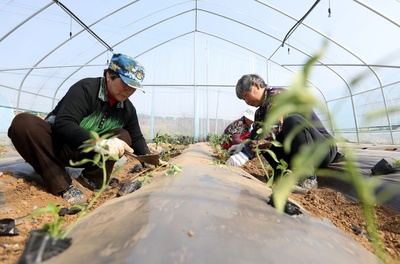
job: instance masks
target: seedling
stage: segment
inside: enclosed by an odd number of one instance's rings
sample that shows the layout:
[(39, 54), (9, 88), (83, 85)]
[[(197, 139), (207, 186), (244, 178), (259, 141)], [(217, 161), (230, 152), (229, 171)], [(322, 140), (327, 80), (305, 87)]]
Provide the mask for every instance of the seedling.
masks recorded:
[(180, 166), (176, 164), (170, 163), (169, 169), (164, 173), (165, 176), (173, 174), (174, 175), (182, 171), (181, 167)]
[[(323, 143), (311, 144), (302, 148), (297, 155), (293, 156), (291, 162), (292, 171), (288, 169), (288, 164), (281, 160), (277, 168), (280, 170), (281, 174), (273, 189), (275, 207), (279, 212), (283, 212), (284, 207), (289, 195), (296, 184), (301, 180), (309, 176), (321, 161), (327, 150), (335, 142), (327, 140)], [(270, 110), (266, 119), (263, 123), (263, 128), (258, 132), (261, 138), (265, 138), (271, 127), (283, 116), (295, 113), (299, 113), (307, 117), (317, 105), (317, 101), (313, 95), (307, 89), (307, 81), (311, 66), (323, 55), (320, 53), (310, 59), (306, 64), (303, 70), (296, 75), (288, 92), (283, 93), (277, 96), (275, 105)], [(367, 230), (376, 254), (386, 264), (384, 252), (379, 237), (374, 206), (379, 200), (382, 201), (384, 194), (377, 193), (382, 197), (376, 195), (379, 184), (379, 180), (373, 177), (366, 179), (360, 174), (354, 158), (347, 158), (351, 157), (351, 153), (347, 153), (345, 162), (346, 174), (344, 178), (348, 180), (354, 187), (362, 203)], [(272, 151), (261, 148), (261, 143), (253, 142), (256, 155), (265, 173), (267, 184), (270, 187), (278, 175), (269, 176), (267, 169), (261, 159), (260, 154), (265, 154), (266, 152), (278, 162), (275, 155)], [(292, 141), (296, 132), (305, 128), (300, 125), (294, 132), (288, 135), (282, 147), (287, 154), (290, 150)], [(339, 177), (326, 170), (318, 170), (318, 174), (334, 177)], [(394, 167), (400, 167), (400, 161), (395, 160)]]
[[(311, 67), (322, 55), (320, 53), (308, 61), (304, 69), (296, 75), (288, 92), (283, 93), (277, 96), (275, 105), (268, 114), (268, 117), (263, 124), (264, 129), (262, 136), (268, 132), (270, 127), (278, 121), (281, 116), (285, 116), (294, 113), (300, 113), (307, 117), (317, 104), (316, 100), (307, 90), (307, 80)], [(313, 172), (312, 168), (316, 168), (329, 147), (329, 146), (335, 142), (327, 140), (326, 142), (322, 143), (308, 145), (302, 148), (299, 153), (292, 158), (291, 163), (292, 171), (288, 171), (284, 163), (280, 162), (281, 170), (285, 174), (290, 172), (290, 177), (281, 177), (273, 189), (275, 206), (278, 211), (282, 212), (286, 201), (292, 189), (297, 182), (307, 177)], [(357, 165), (353, 158), (347, 159), (351, 155), (347, 153), (345, 164), (347, 174), (345, 178), (353, 185), (363, 205), (364, 215), (367, 226), (368, 234), (371, 238), (376, 255), (385, 262), (385, 258), (381, 244), (379, 240), (376, 217), (374, 211), (374, 206), (377, 202), (376, 190), (379, 185), (378, 180), (374, 178), (365, 179), (358, 171)], [(285, 152), (290, 152), (291, 144), (297, 130), (288, 135), (283, 147)], [(301, 129), (304, 127), (300, 126), (295, 129)], [(329, 174), (328, 169), (323, 172)]]
[(396, 168), (400, 168), (400, 160), (394, 159), (393, 157), (394, 163), (393, 161), (393, 166)]
[(149, 178), (153, 177), (153, 176), (152, 172), (150, 172), (146, 174), (139, 180), (141, 184), (148, 183), (150, 183), (150, 179)]
[(163, 143), (169, 143), (171, 139), (171, 137), (168, 133), (161, 135), (160, 136), (158, 132), (155, 137), (152, 140), (152, 142), (156, 143), (156, 149), (158, 146), (158, 144)]
[(61, 237), (62, 224), (65, 220), (64, 218), (59, 216), (59, 211), (60, 213), (61, 208), (50, 201), (48, 201), (48, 206), (40, 209), (34, 212), (29, 217), (33, 217), (44, 214), (51, 214), (53, 217), (53, 222), (49, 223), (46, 223), (43, 227), (43, 228), (47, 233), (50, 237)]
[[(86, 206), (80, 205), (74, 205), (74, 207), (81, 209), (75, 221), (64, 230), (62, 228), (62, 223), (64, 222), (64, 218), (58, 216), (61, 209), (55, 205), (51, 202), (49, 202), (47, 207), (42, 208), (31, 214), (31, 216), (36, 216), (49, 213), (53, 215), (53, 222), (45, 224), (44, 228), (50, 237), (59, 237), (57, 238), (65, 239), (72, 230), (81, 219), (86, 215), (89, 210), (101, 195), (106, 188), (108, 184), (107, 180), (106, 161), (110, 159), (113, 160), (117, 160), (119, 159), (118, 155), (114, 154), (110, 155), (105, 155), (101, 153), (96, 153), (92, 159), (84, 159), (80, 161), (76, 162), (70, 161), (71, 166), (79, 166), (90, 162), (95, 165), (102, 169), (103, 173), (103, 182), (101, 187), (99, 191), (97, 191), (95, 197)], [(110, 137), (112, 135), (107, 134), (100, 137), (97, 133), (92, 131), (90, 134), (90, 138), (84, 142), (80, 148), (82, 148), (82, 152), (87, 153), (93, 151), (95, 147), (97, 142)], [(102, 148), (108, 149), (107, 144)]]
[(214, 160), (213, 159), (212, 164), (217, 166), (225, 164), (225, 162), (219, 159), (218, 160)]

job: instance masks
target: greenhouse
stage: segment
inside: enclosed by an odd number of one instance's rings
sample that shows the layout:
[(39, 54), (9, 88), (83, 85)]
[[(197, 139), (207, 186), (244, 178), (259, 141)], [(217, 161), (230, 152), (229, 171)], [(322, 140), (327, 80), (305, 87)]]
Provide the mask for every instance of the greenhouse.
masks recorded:
[(0, 0), (0, 112), (0, 264), (47, 263), (286, 263), (400, 263), (400, 110), (400, 0), (131, 0), (108, 1), (36, 0)]
[(398, 0), (372, 1), (288, 1), (197, 1), (104, 1), (39, 1), (27, 4), (22, 1), (2, 1), (1, 8), (0, 50), (3, 60), (0, 70), (0, 106), (3, 112), (2, 133), (6, 131), (14, 113), (21, 111), (49, 113), (73, 83), (83, 78), (100, 76), (114, 52), (133, 56), (145, 67), (146, 75), (143, 83), (146, 93), (135, 93), (130, 99), (136, 107), (145, 137), (151, 140), (156, 134), (165, 133), (192, 136), (200, 140), (210, 134), (220, 134), (228, 123), (239, 117), (247, 105), (237, 98), (235, 92), (236, 81), (244, 74), (256, 73), (262, 76), (270, 86), (290, 87), (294, 75), (303, 69), (306, 62), (321, 51), (322, 55), (314, 64), (306, 84), (322, 106), (319, 110), (324, 121), (335, 136), (354, 142), (396, 144), (400, 142), (399, 130), (400, 117), (396, 108), (399, 102), (400, 33), (398, 17), (400, 6)]

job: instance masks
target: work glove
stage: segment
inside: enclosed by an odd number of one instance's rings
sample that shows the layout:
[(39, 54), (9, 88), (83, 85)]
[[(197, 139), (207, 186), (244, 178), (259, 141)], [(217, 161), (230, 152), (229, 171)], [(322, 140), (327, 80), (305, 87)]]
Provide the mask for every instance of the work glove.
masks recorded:
[(245, 164), (249, 159), (244, 153), (240, 152), (239, 153), (232, 155), (226, 162), (227, 165), (239, 167)]
[(94, 149), (95, 152), (105, 155), (110, 155), (114, 154), (118, 155), (119, 158), (123, 156), (125, 151), (132, 153), (135, 151), (125, 142), (124, 141), (117, 138), (111, 138), (109, 139), (104, 139), (100, 141), (96, 142), (96, 145)]
[(228, 150), (228, 155), (232, 156), (233, 155), (240, 153), (243, 148), (244, 148), (245, 144), (241, 143), (242, 144), (238, 144), (231, 146)]

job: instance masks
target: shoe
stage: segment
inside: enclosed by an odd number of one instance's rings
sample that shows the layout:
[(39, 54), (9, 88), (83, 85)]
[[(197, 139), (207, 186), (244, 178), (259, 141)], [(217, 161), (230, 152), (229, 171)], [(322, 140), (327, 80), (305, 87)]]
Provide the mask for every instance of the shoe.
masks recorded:
[(309, 192), (310, 190), (315, 189), (318, 187), (317, 177), (316, 175), (312, 175), (310, 176), (304, 180), (300, 181), (294, 188), (292, 192), (292, 193), (305, 194)]
[(101, 187), (98, 186), (87, 178), (85, 177), (81, 174), (76, 180), (84, 187), (92, 191), (96, 191), (100, 190)]
[(84, 195), (76, 186), (72, 185), (70, 185), (66, 190), (62, 192), (62, 197), (68, 202), (73, 205), (78, 204), (84, 204), (88, 201), (87, 200)]
[[(84, 187), (87, 188), (92, 191), (99, 191), (101, 188), (101, 186), (97, 186), (94, 182), (90, 181), (89, 179), (85, 177), (81, 174), (76, 180)], [(113, 189), (119, 186), (119, 180), (116, 178), (110, 178), (109, 184), (108, 184), (107, 188), (109, 189)]]

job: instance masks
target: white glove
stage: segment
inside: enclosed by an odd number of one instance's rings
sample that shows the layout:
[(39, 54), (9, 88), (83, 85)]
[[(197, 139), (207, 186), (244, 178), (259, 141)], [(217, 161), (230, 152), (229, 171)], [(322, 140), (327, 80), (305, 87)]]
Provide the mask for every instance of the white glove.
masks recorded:
[(240, 152), (237, 154), (235, 154), (230, 157), (226, 162), (227, 165), (234, 166), (238, 167), (243, 165), (249, 160), (248, 158), (244, 153)]
[(132, 153), (134, 152), (132, 148), (125, 142), (124, 141), (117, 138), (113, 138), (109, 139), (105, 139), (97, 142), (94, 151), (105, 155), (110, 155), (115, 154), (119, 156), (117, 157), (121, 157), (123, 156), (125, 151)]
[(228, 149), (228, 153), (230, 156), (240, 153), (242, 149), (243, 149), (245, 145), (242, 142), (241, 144), (237, 144), (232, 146)]

